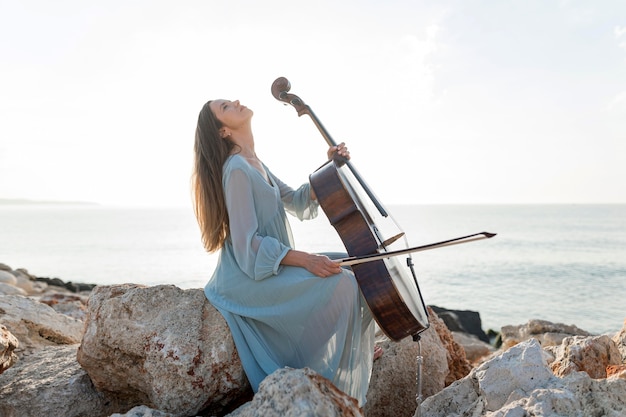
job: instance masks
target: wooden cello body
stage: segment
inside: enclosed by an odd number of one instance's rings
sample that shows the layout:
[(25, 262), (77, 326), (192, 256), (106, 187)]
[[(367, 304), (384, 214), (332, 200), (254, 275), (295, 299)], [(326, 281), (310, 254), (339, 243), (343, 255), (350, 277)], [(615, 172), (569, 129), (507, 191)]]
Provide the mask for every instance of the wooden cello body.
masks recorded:
[[(310, 181), (322, 209), (337, 232), (350, 256), (372, 255), (393, 250), (396, 245), (406, 242), (404, 235), (349, 161), (335, 159), (327, 162), (310, 176)], [(351, 266), (361, 291), (379, 326), (388, 337), (396, 342), (408, 336), (416, 336), (429, 327), (428, 314), (420, 292), (410, 255), (405, 258), (395, 256)], [(282, 77), (273, 82), (272, 91), (274, 97), (295, 107), (299, 115), (308, 114), (320, 131), (328, 144), (332, 147), (336, 144), (312, 111), (299, 97), (289, 93), (290, 85), (288, 80)]]

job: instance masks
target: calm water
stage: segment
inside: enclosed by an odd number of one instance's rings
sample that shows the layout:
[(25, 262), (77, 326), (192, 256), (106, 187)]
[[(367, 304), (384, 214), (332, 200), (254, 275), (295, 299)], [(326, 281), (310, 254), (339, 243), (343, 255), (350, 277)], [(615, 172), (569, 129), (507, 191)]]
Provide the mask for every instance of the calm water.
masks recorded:
[[(503, 325), (524, 323), (533, 318), (576, 325), (591, 332), (599, 333), (619, 330), (626, 316), (626, 205), (523, 205), (451, 206), (391, 206), (390, 211), (405, 232), (411, 245), (419, 245), (484, 231), (499, 233), (492, 239), (413, 254), (421, 290), (426, 303), (456, 309), (480, 311), (484, 329), (499, 329)], [(216, 256), (205, 253), (201, 245), (198, 229), (191, 209), (134, 209), (93, 206), (29, 206), (0, 206), (0, 261), (14, 268), (25, 268), (37, 276), (58, 277), (65, 281), (105, 284), (133, 282), (149, 285), (173, 284), (183, 288), (204, 287), (215, 264)], [(339, 239), (322, 214), (317, 220), (302, 223), (290, 220), (298, 249), (313, 251), (344, 250)]]

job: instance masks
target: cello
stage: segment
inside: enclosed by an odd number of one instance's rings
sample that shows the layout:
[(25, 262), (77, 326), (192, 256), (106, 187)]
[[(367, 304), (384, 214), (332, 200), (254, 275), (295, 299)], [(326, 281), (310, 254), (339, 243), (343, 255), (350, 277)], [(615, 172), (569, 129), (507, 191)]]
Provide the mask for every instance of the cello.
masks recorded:
[[(421, 294), (410, 253), (492, 237), (496, 234), (484, 232), (409, 249), (405, 234), (367, 184), (350, 161), (336, 155), (310, 175), (309, 179), (319, 203), (331, 224), (337, 232), (348, 253), (348, 258), (337, 260), (339, 264), (351, 267), (361, 292), (381, 330), (392, 340), (398, 341), (408, 336), (415, 338), (429, 327), (428, 313)], [(272, 95), (279, 101), (292, 105), (300, 116), (308, 114), (330, 147), (337, 145), (310, 107), (297, 96), (289, 92), (291, 88), (289, 81), (283, 77), (278, 77), (271, 86)], [(402, 255), (407, 255), (404, 263), (399, 260)]]

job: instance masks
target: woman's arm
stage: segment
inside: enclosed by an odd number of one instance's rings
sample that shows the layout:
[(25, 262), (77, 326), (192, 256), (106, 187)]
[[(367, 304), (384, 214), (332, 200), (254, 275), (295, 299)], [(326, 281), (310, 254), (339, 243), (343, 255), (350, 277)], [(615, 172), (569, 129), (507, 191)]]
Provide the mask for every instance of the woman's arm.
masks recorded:
[(294, 250), (282, 244), (273, 237), (257, 235), (258, 226), (255, 213), (250, 180), (243, 170), (236, 169), (229, 172), (225, 190), (226, 199), (230, 221), (230, 236), (236, 260), (240, 268), (251, 278), (255, 280), (262, 280), (278, 273), (280, 265), (285, 265), (302, 267), (319, 277), (328, 277), (341, 271), (341, 267), (326, 256), (308, 253)]
[[(303, 267), (310, 272), (320, 277), (324, 278), (341, 272), (341, 268), (338, 263), (334, 262), (325, 255), (313, 254), (295, 250), (290, 250), (282, 260), (280, 264)], [(350, 154), (344, 142), (335, 146), (331, 146), (327, 151), (328, 159), (332, 159), (336, 154), (348, 160), (350, 159)], [(314, 201), (317, 200), (313, 187), (310, 187), (310, 199)]]
[(341, 272), (341, 268), (338, 263), (332, 261), (331, 259), (324, 255), (315, 254), (294, 250), (293, 249), (288, 251), (282, 260), (280, 264), (292, 266), (302, 267), (319, 277), (325, 278), (338, 273)]
[(281, 260), (291, 249), (272, 236), (262, 236), (258, 234), (258, 224), (256, 216), (251, 180), (243, 169), (230, 169), (226, 175), (225, 182), (225, 195), (229, 218), (230, 234), (230, 241), (235, 259), (240, 269), (252, 279), (257, 280), (262, 280), (278, 273)]

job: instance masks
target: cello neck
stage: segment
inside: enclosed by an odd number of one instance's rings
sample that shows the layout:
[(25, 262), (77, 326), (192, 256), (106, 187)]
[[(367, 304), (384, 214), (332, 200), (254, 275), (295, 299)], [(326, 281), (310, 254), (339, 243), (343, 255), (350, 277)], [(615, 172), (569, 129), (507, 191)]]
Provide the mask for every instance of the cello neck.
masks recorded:
[[(307, 113), (329, 146), (337, 146), (337, 144), (310, 107), (303, 102), (297, 95), (289, 92), (291, 88), (290, 83), (285, 77), (279, 77), (273, 83), (271, 87), (272, 95), (278, 100), (291, 105), (295, 108), (299, 117)], [(387, 217), (388, 213), (382, 204), (352, 164), (346, 159), (342, 158), (338, 158), (333, 161), (340, 166), (346, 164), (367, 195), (382, 217)]]
[(329, 146), (335, 146), (337, 145), (327, 130), (316, 116), (311, 108), (307, 105), (296, 95), (292, 93), (289, 93), (291, 87), (289, 81), (283, 77), (278, 77), (273, 83), (271, 89), (273, 96), (278, 100), (291, 105), (295, 108), (299, 116), (305, 114), (309, 115), (312, 120)]

